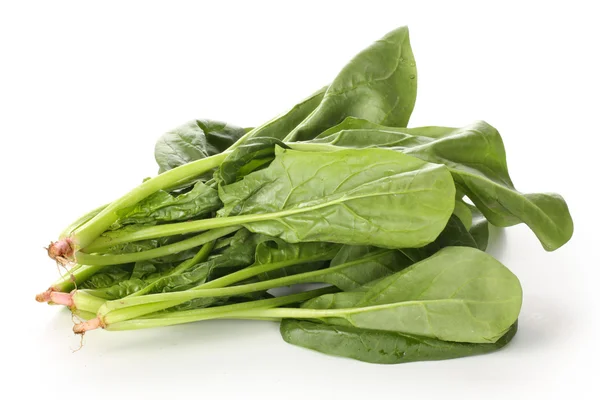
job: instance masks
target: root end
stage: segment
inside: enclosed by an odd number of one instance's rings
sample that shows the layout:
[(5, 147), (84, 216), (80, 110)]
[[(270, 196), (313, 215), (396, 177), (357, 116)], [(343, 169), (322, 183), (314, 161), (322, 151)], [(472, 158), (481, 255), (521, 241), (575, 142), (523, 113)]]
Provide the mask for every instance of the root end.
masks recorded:
[(50, 299), (49, 301), (55, 304), (63, 305), (66, 306), (70, 308), (74, 306), (73, 297), (72, 293), (56, 292), (51, 292), (50, 295)]
[(104, 325), (100, 318), (96, 317), (96, 318), (80, 323), (74, 325), (73, 329), (73, 333), (82, 335), (84, 334), (88, 331), (93, 330), (100, 328), (104, 328)]
[(36, 301), (39, 302), (44, 303), (48, 303), (51, 299), (51, 295), (53, 291), (52, 287), (44, 292), (40, 293), (36, 295)]
[(73, 255), (74, 251), (72, 241), (70, 238), (66, 238), (60, 240), (56, 242), (51, 242), (49, 246), (46, 249), (49, 257), (63, 265), (68, 264)]

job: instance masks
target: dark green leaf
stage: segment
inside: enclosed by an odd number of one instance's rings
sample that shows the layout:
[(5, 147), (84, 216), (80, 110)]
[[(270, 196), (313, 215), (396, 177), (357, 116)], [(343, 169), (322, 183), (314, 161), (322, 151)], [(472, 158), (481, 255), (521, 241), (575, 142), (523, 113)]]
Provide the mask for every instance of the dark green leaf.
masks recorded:
[[(260, 126), (249, 132), (248, 136), (244, 140), (244, 144), (248, 140), (254, 138), (273, 138), (282, 140), (295, 128), (304, 120), (320, 105), (328, 86), (325, 86), (295, 106), (287, 112)], [(243, 143), (238, 143), (235, 147)]]
[(214, 176), (217, 183), (224, 185), (233, 183), (250, 173), (268, 166), (275, 156), (275, 144), (283, 148), (289, 147), (279, 140), (271, 137), (249, 138), (241, 145), (232, 151), (216, 171)]
[(567, 205), (560, 195), (549, 193), (520, 194), (514, 187), (508, 173), (505, 151), (501, 137), (495, 129), (486, 123), (481, 121), (462, 128), (431, 127), (411, 128), (392, 128), (374, 124), (368, 121), (353, 119), (348, 119), (341, 124), (323, 133), (312, 143), (328, 143), (340, 147), (360, 148), (381, 147), (392, 148), (430, 162), (447, 165), (460, 191), (466, 194), (490, 222), (497, 226), (509, 226), (523, 222), (531, 228), (546, 250), (550, 251), (558, 248), (569, 240), (573, 232), (573, 223)]
[(101, 272), (96, 273), (89, 278), (78, 285), (78, 288), (83, 289), (95, 289), (106, 288), (114, 285), (119, 282), (124, 281), (130, 278), (132, 272), (133, 264), (130, 265), (110, 266), (103, 268)]
[(217, 121), (205, 120), (193, 120), (171, 131), (166, 133), (158, 139), (155, 148), (155, 158), (160, 168), (159, 173), (172, 169), (190, 162), (223, 152), (245, 134), (245, 129)]
[(299, 280), (298, 283), (328, 283), (343, 290), (355, 290), (367, 283), (384, 277), (401, 270), (413, 262), (398, 251), (394, 250), (382, 249), (369, 246), (344, 246), (331, 262), (329, 268), (321, 270), (319, 274), (314, 274), (310, 278)]
[(314, 111), (286, 137), (285, 141), (297, 141), (310, 140), (325, 130), (341, 122), (350, 116), (392, 126), (406, 127), (416, 101), (417, 73), (414, 56), (410, 44), (408, 27), (401, 27), (389, 33), (353, 58), (341, 71), (328, 88), (322, 101)]
[(281, 322), (280, 331), (284, 340), (289, 343), (331, 355), (350, 358), (370, 363), (387, 364), (394, 364), (421, 361), (443, 360), (478, 355), (493, 352), (507, 345), (517, 332), (517, 323), (513, 324), (509, 330), (495, 343), (467, 343), (443, 341), (430, 338), (383, 331), (379, 331), (331, 325), (315, 322), (285, 319)]
[(165, 191), (160, 191), (156, 192), (135, 205), (118, 211), (119, 218), (110, 229), (117, 229), (124, 225), (135, 224), (146, 224), (146, 225), (166, 222), (187, 220), (206, 215), (219, 209), (222, 205), (216, 190), (207, 186), (201, 181), (195, 183), (191, 190), (175, 196)]

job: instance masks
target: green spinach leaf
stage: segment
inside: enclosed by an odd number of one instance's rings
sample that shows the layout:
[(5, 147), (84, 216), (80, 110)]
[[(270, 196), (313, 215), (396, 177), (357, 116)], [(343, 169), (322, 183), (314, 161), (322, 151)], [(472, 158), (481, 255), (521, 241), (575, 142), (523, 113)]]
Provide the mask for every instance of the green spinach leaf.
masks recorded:
[(239, 182), (219, 187), (219, 194), (225, 206), (217, 214), (221, 216), (241, 216), (230, 220), (243, 225), (251, 231), (277, 237), (291, 243), (313, 241), (321, 241), (392, 248), (424, 246), (434, 240), (444, 228), (454, 208), (455, 187), (451, 177), (444, 166), (426, 163), (418, 159), (398, 152), (381, 149), (343, 150), (332, 152), (302, 152), (277, 148), (275, 159), (268, 168), (249, 174)]
[(221, 208), (222, 204), (218, 196), (218, 191), (210, 187), (199, 181), (196, 182), (191, 190), (175, 196), (165, 191), (160, 190), (133, 206), (117, 211), (119, 218), (111, 227), (111, 231), (117, 229), (124, 225), (137, 224), (144, 224), (148, 225), (174, 221), (188, 220), (204, 216)]
[(272, 138), (282, 140), (315, 110), (321, 103), (328, 86), (325, 86), (307, 98), (296, 105), (287, 112), (250, 131), (243, 141), (234, 144), (231, 149), (234, 149), (242, 144), (245, 144), (249, 139), (260, 138)]
[(328, 88), (319, 106), (286, 137), (285, 141), (297, 141), (310, 140), (325, 130), (341, 122), (347, 117), (362, 118), (377, 123), (393, 126), (406, 127), (416, 101), (417, 73), (414, 56), (410, 44), (408, 27), (401, 27), (389, 33), (354, 57), (341, 71)]
[(246, 133), (245, 129), (222, 122), (209, 120), (194, 120), (168, 132), (159, 138), (155, 146), (155, 158), (160, 168), (158, 173), (161, 173), (185, 164), (223, 152), (232, 145)]
[(475, 248), (463, 247), (446, 247), (427, 259), (412, 265), (399, 272), (370, 284), (361, 290), (324, 295), (308, 301), (301, 306), (308, 311), (304, 315), (308, 316), (314, 313), (314, 318), (336, 325), (353, 326), (358, 328), (389, 331), (434, 338), (449, 341), (479, 343), (493, 343), (506, 333), (519, 315), (522, 299), (522, 290), (518, 278), (491, 256)]
[(395, 364), (422, 361), (444, 360), (490, 353), (499, 350), (508, 344), (517, 333), (517, 323), (513, 324), (509, 330), (495, 343), (466, 343), (445, 341), (424, 337), (390, 332), (331, 325), (317, 322), (285, 319), (281, 322), (280, 331), (284, 340), (289, 343), (331, 355), (350, 358), (370, 363), (387, 364)]
[(459, 189), (469, 197), (490, 223), (497, 226), (510, 226), (522, 222), (528, 225), (536, 235), (546, 250), (551, 251), (557, 249), (569, 240), (573, 232), (573, 223), (567, 205), (561, 196), (551, 193), (522, 194), (516, 190), (508, 174), (505, 151), (502, 140), (497, 130), (488, 124), (481, 121), (462, 128), (433, 127), (407, 128), (393, 128), (374, 124), (368, 121), (349, 118), (339, 125), (324, 132), (311, 143), (326, 143), (345, 148), (392, 148), (429, 162), (443, 164), (448, 167)]

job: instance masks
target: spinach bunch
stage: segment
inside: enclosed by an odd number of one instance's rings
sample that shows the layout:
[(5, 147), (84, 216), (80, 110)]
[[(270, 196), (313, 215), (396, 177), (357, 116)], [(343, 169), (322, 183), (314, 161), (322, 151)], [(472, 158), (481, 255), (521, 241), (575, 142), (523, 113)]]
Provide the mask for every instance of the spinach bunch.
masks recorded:
[[(52, 259), (72, 264), (69, 274), (56, 282), (36, 299), (65, 305), (86, 320), (73, 328), (79, 334), (92, 329), (125, 330), (158, 327), (218, 318), (276, 320), (284, 341), (324, 353), (375, 363), (387, 364), (455, 358), (491, 352), (506, 346), (516, 333), (523, 292), (517, 276), (486, 252), (490, 223), (501, 228), (524, 222), (548, 252), (558, 249), (572, 238), (573, 224), (565, 199), (554, 193), (519, 193), (509, 175), (504, 146), (498, 131), (482, 120), (461, 128), (431, 126), (406, 128), (416, 100), (417, 72), (407, 28), (401, 26), (355, 56), (330, 83), (271, 121), (251, 129), (207, 119), (195, 119), (159, 137), (154, 151), (160, 173), (113, 202), (93, 210), (71, 223), (47, 250)], [(278, 288), (291, 288), (291, 294), (276, 295)]]

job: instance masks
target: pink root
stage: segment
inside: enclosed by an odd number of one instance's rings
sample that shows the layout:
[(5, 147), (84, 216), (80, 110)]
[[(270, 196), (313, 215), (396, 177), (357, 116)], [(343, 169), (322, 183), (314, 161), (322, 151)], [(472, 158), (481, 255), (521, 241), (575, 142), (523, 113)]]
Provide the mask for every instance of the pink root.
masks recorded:
[(81, 323), (76, 324), (73, 328), (73, 332), (76, 334), (83, 334), (88, 331), (97, 329), (102, 327), (103, 329), (104, 325), (99, 317), (97, 317)]
[(70, 238), (66, 238), (60, 240), (56, 242), (52, 242), (47, 249), (48, 254), (50, 258), (54, 260), (59, 262), (64, 265), (72, 258), (73, 254), (73, 249), (72, 242)]
[(51, 292), (50, 295), (50, 299), (49, 301), (56, 304), (63, 305), (68, 307), (72, 307), (74, 306), (73, 297), (71, 293), (57, 292)]
[(36, 301), (39, 302), (44, 302), (46, 303), (50, 301), (51, 299), (51, 295), (54, 290), (51, 288), (43, 292), (36, 295)]

